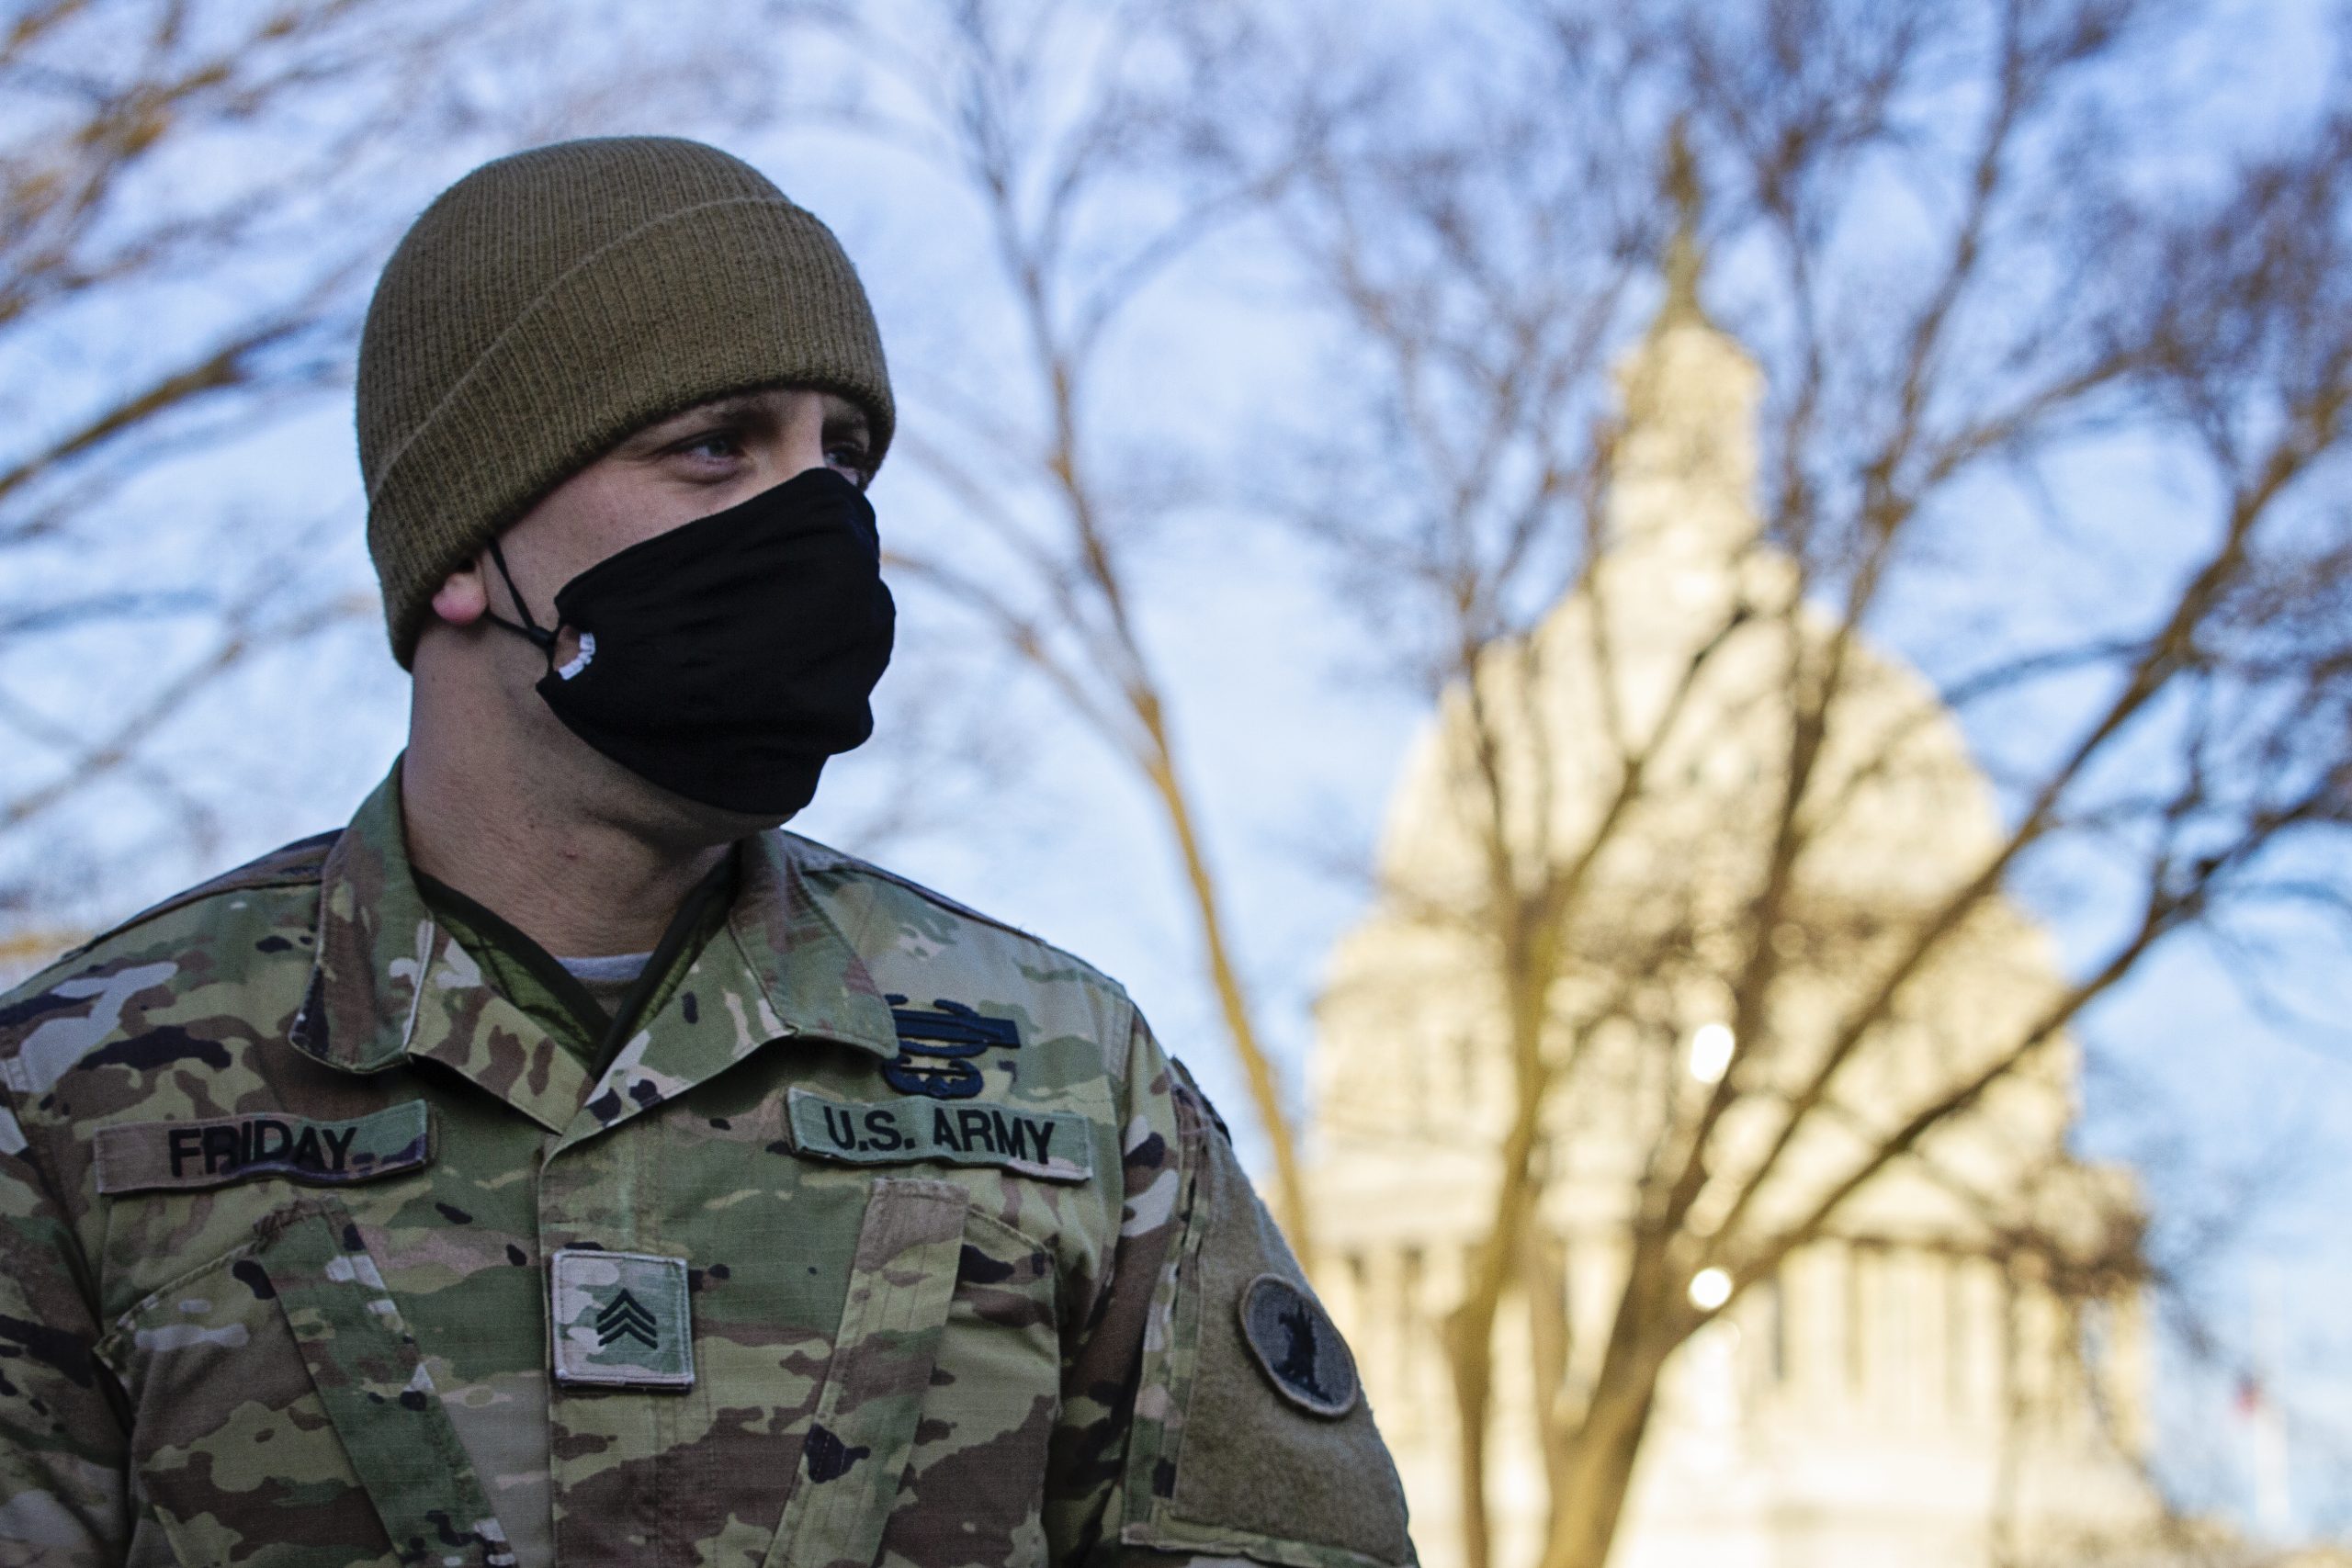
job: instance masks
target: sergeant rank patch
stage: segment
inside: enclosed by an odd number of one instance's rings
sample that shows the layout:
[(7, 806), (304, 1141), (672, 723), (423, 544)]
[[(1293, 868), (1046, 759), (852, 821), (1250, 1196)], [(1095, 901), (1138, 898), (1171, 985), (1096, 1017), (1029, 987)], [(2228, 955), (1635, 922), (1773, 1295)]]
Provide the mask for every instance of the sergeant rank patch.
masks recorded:
[(1049, 1180), (1083, 1181), (1092, 1173), (1086, 1120), (1082, 1116), (978, 1101), (935, 1103), (921, 1098), (861, 1103), (838, 1101), (798, 1087), (788, 1094), (794, 1146), (806, 1156), (856, 1164), (891, 1164), (927, 1161), (969, 1166), (995, 1166)]
[(694, 1384), (688, 1271), (685, 1259), (587, 1248), (563, 1248), (550, 1258), (555, 1376), (565, 1386), (685, 1390)]
[(1239, 1314), (1243, 1336), (1260, 1369), (1281, 1395), (1307, 1413), (1327, 1419), (1343, 1418), (1354, 1406), (1361, 1393), (1357, 1371), (1346, 1343), (1317, 1302), (1288, 1280), (1267, 1273), (1252, 1280), (1240, 1295)]

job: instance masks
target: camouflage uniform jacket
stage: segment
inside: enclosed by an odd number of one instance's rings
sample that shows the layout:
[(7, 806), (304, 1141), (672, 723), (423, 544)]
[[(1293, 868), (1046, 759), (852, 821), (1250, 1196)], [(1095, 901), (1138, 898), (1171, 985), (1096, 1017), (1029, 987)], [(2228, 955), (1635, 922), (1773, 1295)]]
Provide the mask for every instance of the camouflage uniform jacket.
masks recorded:
[[(599, 1077), (495, 989), (416, 895), (390, 783), (343, 832), (294, 845), (148, 912), (0, 999), (0, 1563), (511, 1564), (500, 1508), (536, 1495), (564, 1565), (965, 1565), (1238, 1556), (1299, 1568), (1364, 1568), (1411, 1562), (1400, 1494), (1345, 1352), (1234, 1162), (1224, 1131), (1113, 982), (1057, 950), (853, 859), (780, 831), (744, 843), (731, 912)], [(466, 1410), (499, 1399), (518, 1359), (545, 1404), (544, 1482), (522, 1492), (469, 1449)]]

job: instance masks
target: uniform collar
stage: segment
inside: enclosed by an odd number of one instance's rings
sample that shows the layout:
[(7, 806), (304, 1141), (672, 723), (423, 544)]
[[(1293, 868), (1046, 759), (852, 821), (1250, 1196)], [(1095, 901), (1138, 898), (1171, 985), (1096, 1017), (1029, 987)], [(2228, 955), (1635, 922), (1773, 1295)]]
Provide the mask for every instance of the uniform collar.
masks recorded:
[(436, 1060), (560, 1134), (567, 1145), (687, 1090), (780, 1037), (829, 1039), (887, 1058), (899, 1049), (888, 1006), (788, 837), (773, 831), (744, 841), (737, 898), (724, 928), (709, 940), (661, 1010), (642, 1021), (591, 1090), (588, 1067), (497, 991), (453, 934), (437, 922), (416, 888), (405, 849), (397, 763), (337, 840), (323, 866), (315, 967), (291, 1036), (295, 1047), (325, 1065), (354, 1073), (377, 1073), (413, 1059)]

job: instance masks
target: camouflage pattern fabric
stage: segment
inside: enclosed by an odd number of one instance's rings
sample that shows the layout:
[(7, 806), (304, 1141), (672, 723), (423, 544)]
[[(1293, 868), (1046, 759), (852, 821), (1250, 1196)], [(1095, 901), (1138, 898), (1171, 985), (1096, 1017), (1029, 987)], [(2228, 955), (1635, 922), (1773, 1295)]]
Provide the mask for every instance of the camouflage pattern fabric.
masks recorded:
[(1269, 1272), (1301, 1280), (1206, 1109), (1115, 984), (1068, 955), (859, 862), (781, 831), (745, 841), (732, 908), (600, 1074), (503, 994), (418, 897), (403, 852), (395, 773), (343, 832), (290, 847), (150, 912), (0, 998), (0, 1568), (15, 1564), (650, 1564), (659, 1568), (1180, 1562), (1187, 1552), (1319, 1568), (1409, 1562), (1396, 1479), (1359, 1404), (1343, 1430), (1279, 1397), (1239, 1351), (1240, 1285)]

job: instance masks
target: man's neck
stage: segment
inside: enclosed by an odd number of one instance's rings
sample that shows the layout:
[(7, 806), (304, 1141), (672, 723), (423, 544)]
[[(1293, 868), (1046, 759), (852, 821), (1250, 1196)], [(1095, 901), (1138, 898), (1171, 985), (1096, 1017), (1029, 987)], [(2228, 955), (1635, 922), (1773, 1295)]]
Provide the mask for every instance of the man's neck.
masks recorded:
[(728, 844), (686, 846), (660, 843), (620, 824), (565, 811), (412, 754), (401, 769), (401, 800), (408, 852), (413, 864), (503, 918), (551, 954), (571, 957), (643, 953), (656, 946), (685, 896), (729, 852)]

